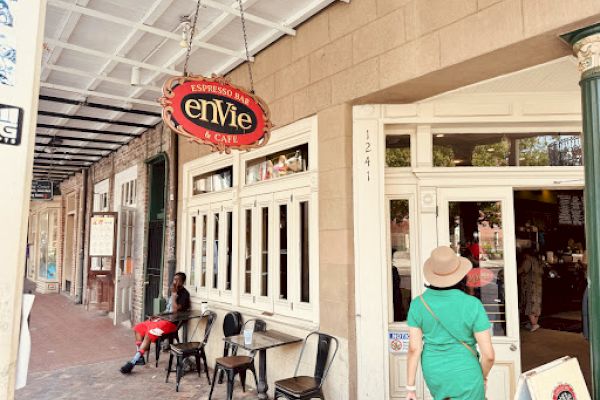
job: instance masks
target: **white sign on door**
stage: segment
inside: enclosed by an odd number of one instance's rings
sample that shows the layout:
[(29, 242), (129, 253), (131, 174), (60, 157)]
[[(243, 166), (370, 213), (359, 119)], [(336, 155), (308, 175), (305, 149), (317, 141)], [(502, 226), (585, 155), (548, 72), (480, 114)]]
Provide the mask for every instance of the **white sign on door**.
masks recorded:
[(113, 256), (114, 248), (116, 216), (106, 215), (96, 215), (91, 217), (90, 234), (90, 250), (89, 255), (93, 257), (102, 256), (106, 256), (108, 257)]

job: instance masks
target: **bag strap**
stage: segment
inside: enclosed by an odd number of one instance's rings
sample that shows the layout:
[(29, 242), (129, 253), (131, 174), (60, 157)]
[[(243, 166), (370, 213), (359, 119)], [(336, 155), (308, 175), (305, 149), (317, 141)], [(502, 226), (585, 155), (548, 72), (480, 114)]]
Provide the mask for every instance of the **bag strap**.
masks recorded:
[(423, 304), (436, 321), (457, 341), (461, 343), (464, 347), (468, 349), (475, 358), (479, 359), (477, 353), (472, 347), (452, 333), (442, 322), (433, 311), (425, 300), (423, 296), (424, 295), (419, 295), (420, 299)]

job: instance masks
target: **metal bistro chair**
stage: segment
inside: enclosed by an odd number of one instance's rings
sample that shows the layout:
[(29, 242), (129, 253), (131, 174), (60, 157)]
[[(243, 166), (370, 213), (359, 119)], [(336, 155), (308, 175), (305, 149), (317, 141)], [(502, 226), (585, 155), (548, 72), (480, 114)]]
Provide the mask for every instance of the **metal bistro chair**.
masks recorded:
[[(242, 316), (239, 312), (233, 311), (226, 314), (224, 318), (223, 325), (223, 336), (228, 337), (240, 334), (242, 329)], [(225, 341), (224, 346), (224, 350), (223, 355), (224, 357), (237, 355), (237, 346), (232, 346), (229, 342)], [(219, 371), (218, 383), (221, 384), (223, 381), (224, 373), (223, 369)]]
[[(274, 399), (283, 398), (290, 400), (306, 400), (316, 398), (325, 399), (322, 388), (324, 382), (338, 350), (339, 344), (337, 338), (320, 332), (312, 332), (305, 338), (294, 374), (294, 377), (281, 380), (275, 382), (275, 386)], [(298, 370), (309, 338), (314, 335), (318, 335), (318, 341), (315, 368), (313, 376), (298, 376)], [(332, 341), (336, 345), (331, 357), (329, 357)]]
[[(208, 400), (212, 398), (217, 373), (221, 370), (225, 372), (227, 376), (227, 400), (232, 400), (233, 393), (234, 379), (236, 374), (240, 374), (240, 379), (244, 393), (245, 391), (246, 374), (249, 369), (253, 374), (256, 387), (258, 387), (258, 381), (255, 368), (254, 361), (255, 352), (251, 352), (248, 356), (243, 356), (235, 355), (218, 358), (216, 360), (210, 394), (209, 395)], [(253, 331), (256, 332), (266, 331), (266, 324), (263, 320), (257, 319), (252, 319), (244, 322), (244, 330), (251, 324), (253, 324)], [(237, 351), (237, 346), (234, 345), (234, 352)]]
[[(179, 336), (179, 331), (182, 327), (185, 321), (179, 321), (177, 324), (177, 329), (173, 332), (162, 336), (157, 339), (155, 343), (155, 366), (158, 367), (158, 364), (162, 347), (162, 343), (165, 341), (168, 341), (169, 347), (174, 344), (174, 341), (177, 341), (177, 343), (181, 343)], [(148, 351), (147, 361), (149, 362), (150, 355), (150, 351)]]
[(192, 342), (173, 344), (170, 347), (170, 354), (165, 383), (168, 382), (169, 376), (172, 371), (172, 364), (175, 357), (177, 358), (176, 369), (176, 391), (178, 392), (180, 381), (183, 374), (184, 360), (191, 356), (195, 356), (196, 365), (198, 376), (201, 376), (201, 368), (200, 361), (202, 358), (207, 379), (209, 384), (211, 383), (209, 375), (205, 351), (205, 347), (208, 341), (212, 328), (217, 317), (213, 311), (208, 310), (203, 313), (203, 318), (206, 317), (206, 322), (203, 340), (200, 342)]

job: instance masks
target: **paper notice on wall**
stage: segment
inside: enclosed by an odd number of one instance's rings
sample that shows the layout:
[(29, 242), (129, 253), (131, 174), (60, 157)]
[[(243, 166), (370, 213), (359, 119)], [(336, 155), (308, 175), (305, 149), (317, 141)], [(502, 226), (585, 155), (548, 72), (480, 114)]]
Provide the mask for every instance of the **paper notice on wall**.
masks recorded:
[(90, 248), (89, 255), (93, 257), (102, 256), (113, 256), (114, 248), (114, 239), (115, 234), (116, 216), (110, 215), (95, 215), (91, 217), (90, 230)]
[(388, 346), (390, 354), (405, 354), (408, 352), (409, 344), (409, 333), (406, 331), (399, 331), (397, 332), (388, 332)]

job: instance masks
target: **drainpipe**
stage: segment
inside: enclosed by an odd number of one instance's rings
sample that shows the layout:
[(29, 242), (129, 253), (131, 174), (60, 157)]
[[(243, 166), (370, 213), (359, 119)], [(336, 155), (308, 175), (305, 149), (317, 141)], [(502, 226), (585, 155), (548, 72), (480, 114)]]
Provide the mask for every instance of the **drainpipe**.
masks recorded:
[(83, 304), (83, 287), (85, 262), (85, 233), (87, 222), (87, 171), (86, 169), (82, 169), (82, 192), (80, 205), (81, 213), (81, 230), (79, 233), (79, 265), (80, 267), (77, 274), (76, 283), (76, 304)]
[(581, 75), (580, 87), (581, 87), (585, 181), (585, 208), (586, 248), (588, 260), (588, 273), (590, 285), (588, 290), (589, 304), (589, 322), (590, 346), (592, 370), (592, 398), (600, 398), (600, 319), (595, 317), (600, 315), (600, 239), (599, 235), (600, 227), (600, 159), (600, 24), (596, 24), (561, 36), (573, 47), (574, 55), (578, 58)]
[(169, 129), (165, 127), (162, 129), (167, 129), (171, 137), (171, 157), (169, 157), (169, 187), (167, 199), (169, 207), (169, 212), (167, 225), (170, 232), (169, 237), (173, 238), (170, 246), (167, 262), (168, 276), (167, 286), (168, 288), (173, 279), (177, 266), (177, 222), (178, 200), (178, 136)]

